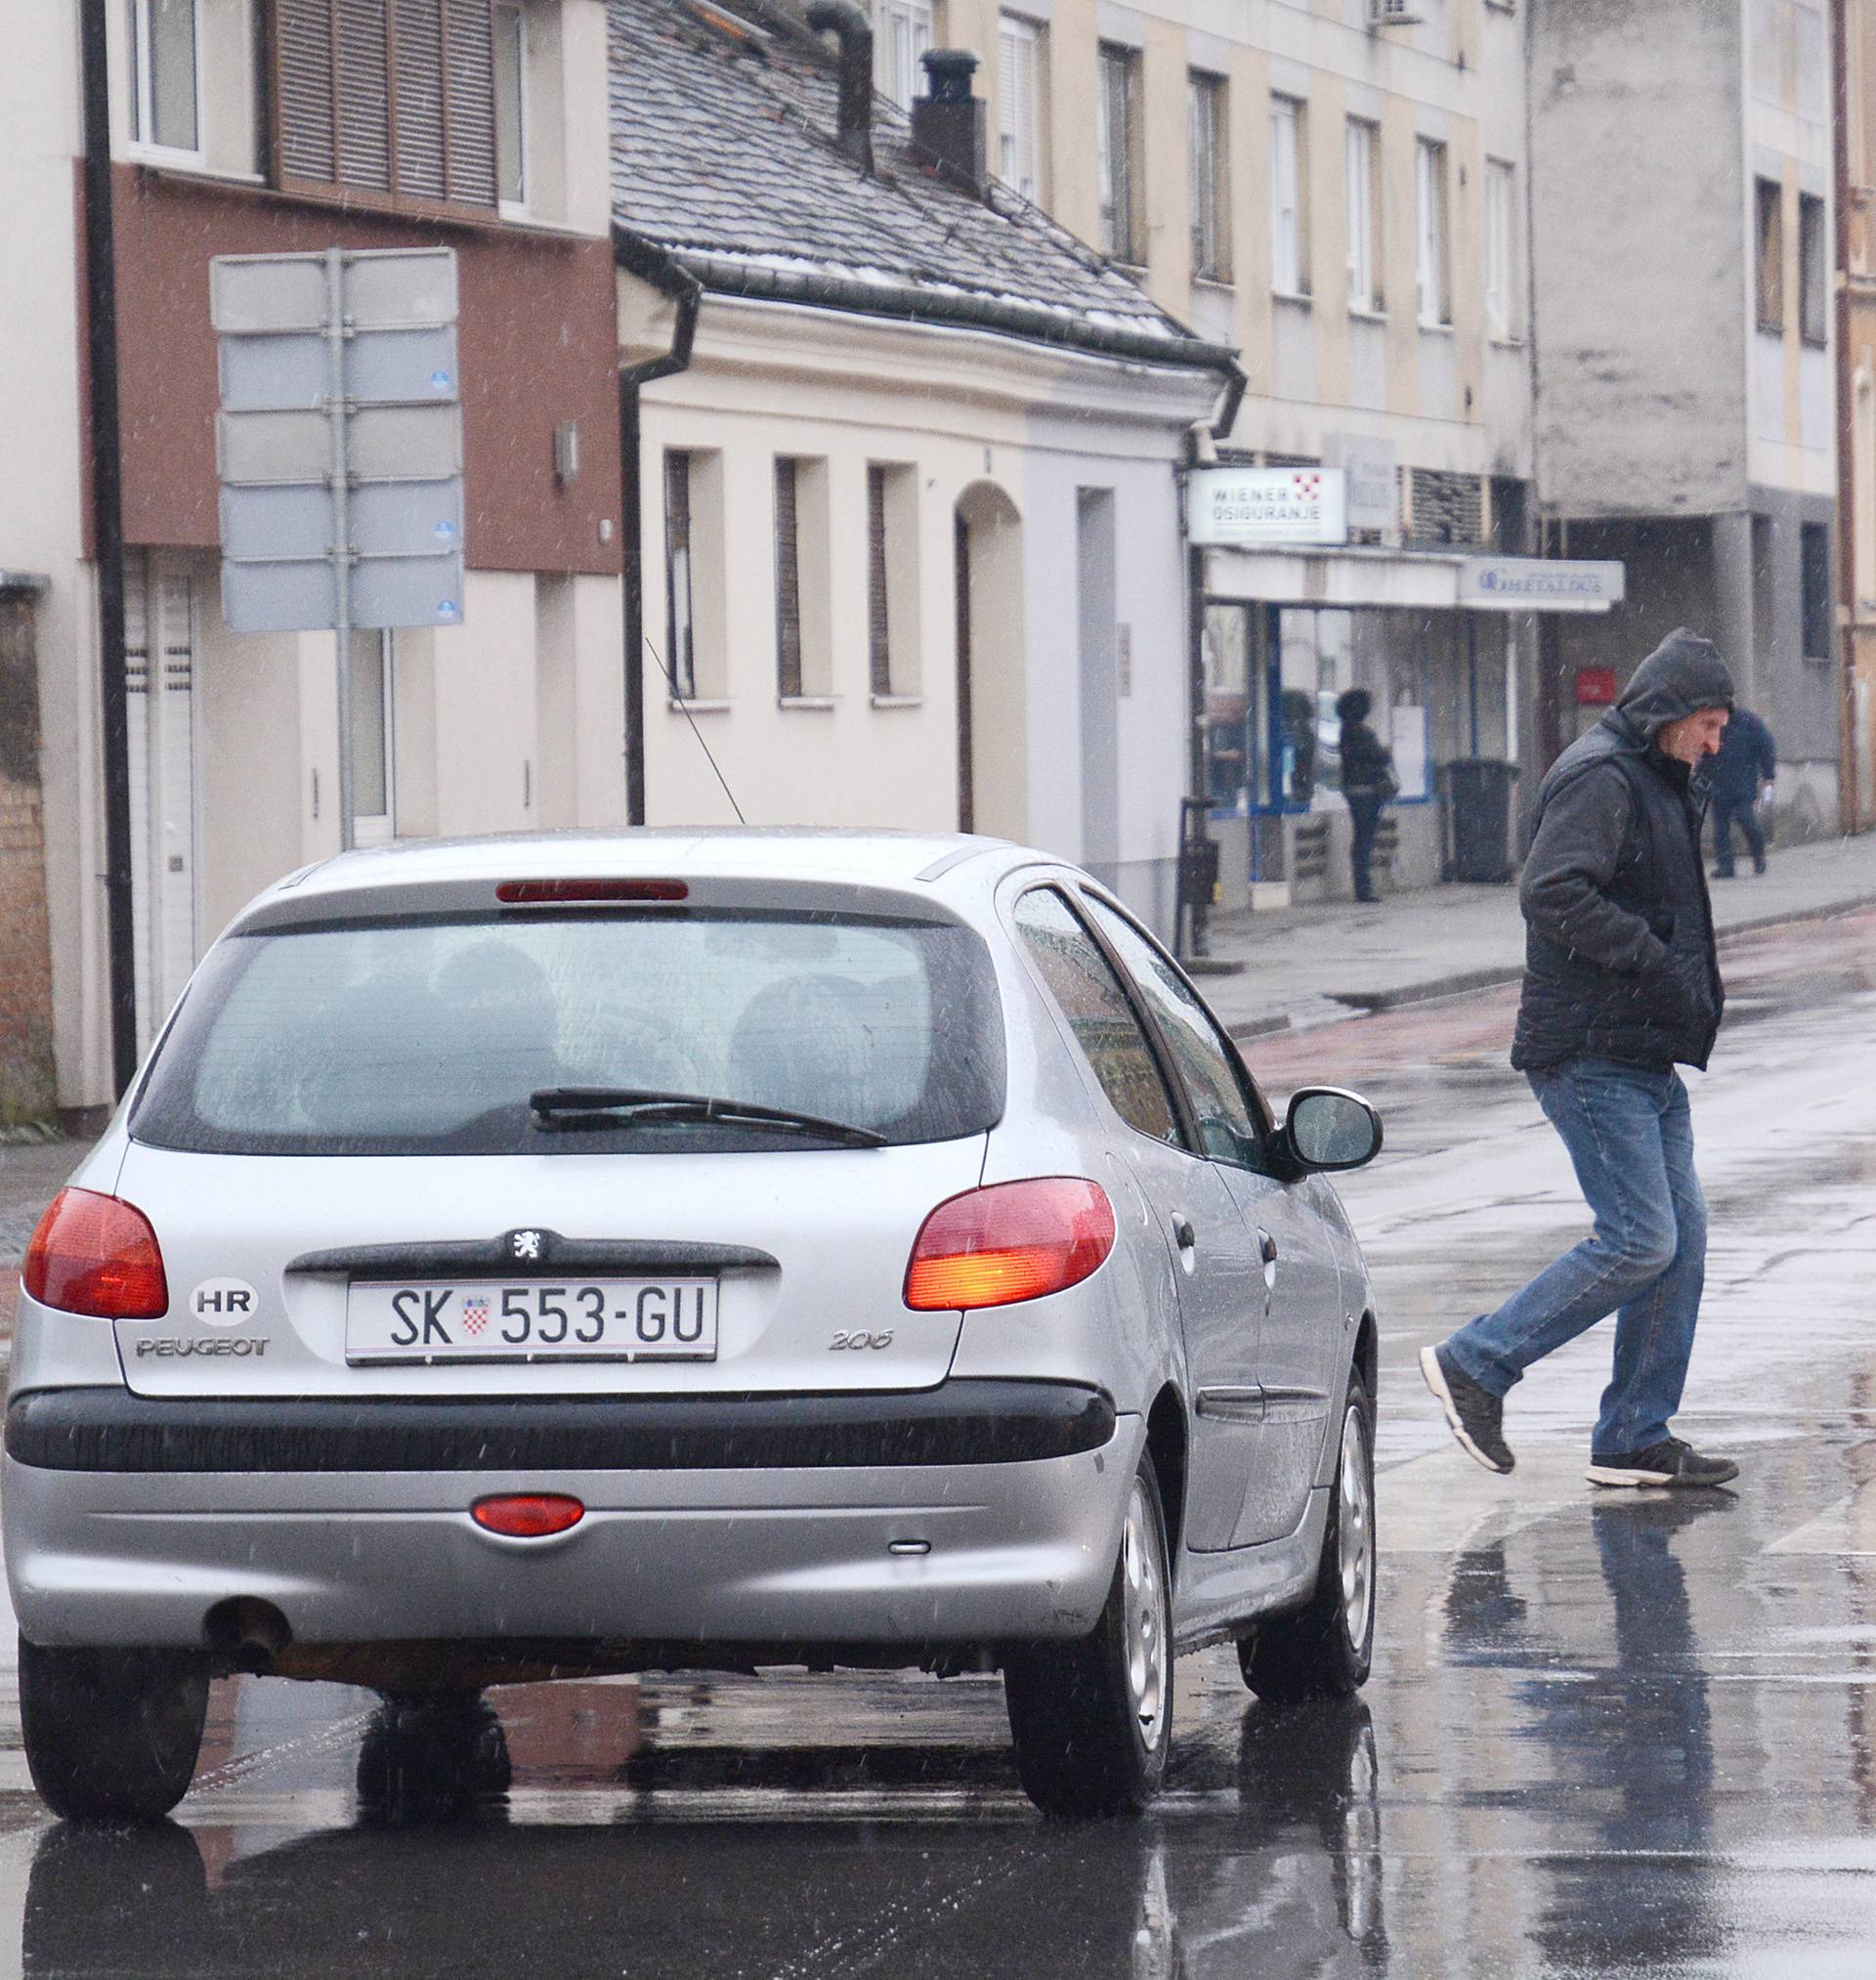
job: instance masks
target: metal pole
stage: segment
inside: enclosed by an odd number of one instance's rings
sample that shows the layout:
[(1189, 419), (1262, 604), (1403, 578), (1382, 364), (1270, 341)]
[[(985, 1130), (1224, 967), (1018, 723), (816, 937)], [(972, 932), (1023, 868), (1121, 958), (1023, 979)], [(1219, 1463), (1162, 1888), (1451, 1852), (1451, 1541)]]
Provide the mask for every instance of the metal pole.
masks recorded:
[[(1852, 105), (1849, 72), (1851, 30), (1848, 0), (1836, 0), (1831, 9), (1833, 81), (1834, 308), (1837, 463), (1835, 515), (1837, 675), (1840, 830), (1847, 835), (1861, 831), (1861, 760), (1866, 744), (1856, 722), (1856, 686), (1858, 658), (1855, 540), (1858, 494), (1855, 441), (1855, 361), (1851, 289), (1852, 201), (1849, 120)], [(1876, 498), (1865, 489), (1863, 499)]]
[(136, 1074), (138, 1041), (125, 638), (125, 563), (106, 13), (103, 0), (86, 0), (81, 19), (85, 149), (83, 176), (94, 555), (98, 570), (108, 1001), (113, 1094), (121, 1098)]
[(351, 613), (350, 582), (348, 416), (345, 366), (345, 256), (341, 248), (326, 249), (328, 373), (327, 409), (331, 436), (333, 542), (331, 554), (334, 574), (338, 751), (338, 796), (341, 850), (352, 850), (354, 843), (352, 672), (350, 662)]

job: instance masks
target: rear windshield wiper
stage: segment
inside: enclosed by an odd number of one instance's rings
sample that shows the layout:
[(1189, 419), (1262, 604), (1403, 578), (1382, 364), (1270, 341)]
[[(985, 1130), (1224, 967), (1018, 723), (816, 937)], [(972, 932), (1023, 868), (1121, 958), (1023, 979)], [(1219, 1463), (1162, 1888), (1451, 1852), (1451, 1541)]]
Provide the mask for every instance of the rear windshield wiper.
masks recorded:
[(796, 1110), (703, 1095), (641, 1089), (599, 1087), (552, 1087), (533, 1091), (529, 1099), (536, 1127), (546, 1131), (601, 1129), (631, 1123), (718, 1123), (768, 1127), (805, 1134), (854, 1146), (886, 1146), (888, 1138), (873, 1130)]

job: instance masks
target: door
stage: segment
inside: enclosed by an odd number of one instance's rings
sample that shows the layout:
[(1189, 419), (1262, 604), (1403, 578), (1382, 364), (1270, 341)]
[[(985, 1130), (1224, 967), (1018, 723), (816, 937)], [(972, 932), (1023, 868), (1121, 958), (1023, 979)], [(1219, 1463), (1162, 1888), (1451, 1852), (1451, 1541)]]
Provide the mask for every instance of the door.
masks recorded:
[(132, 891), (139, 1052), (147, 1048), (188, 980), (196, 960), (196, 807), (193, 695), (193, 593), (190, 576), (147, 553), (126, 559), (125, 607), (127, 723), (132, 847)]
[[(1332, 1406), (1331, 1388), (1342, 1346), (1341, 1283), (1331, 1232), (1316, 1207), (1313, 1181), (1285, 1184), (1268, 1172), (1264, 1116), (1234, 1051), (1177, 967), (1142, 930), (1104, 902), (1089, 898), (1087, 911), (1135, 984), (1166, 1043), (1192, 1112), (1200, 1144), (1238, 1214), (1243, 1231), (1232, 1265), (1241, 1277), (1232, 1324), (1187, 1340), (1198, 1387), (1195, 1472), (1201, 1442), (1215, 1443), (1218, 1467), (1232, 1467), (1216, 1488), (1230, 1503), (1228, 1529), (1215, 1545), (1253, 1545), (1292, 1533), (1305, 1512)], [(1214, 1438), (1218, 1416), (1250, 1412), (1243, 1399), (1253, 1390), (1258, 1398), (1253, 1437)]]
[(1013, 922), (1126, 1132), (1119, 1135), (1124, 1159), (1147, 1205), (1172, 1270), (1191, 1380), (1197, 1392), (1183, 1542), (1196, 1551), (1229, 1546), (1249, 1475), (1257, 1465), (1261, 1404), (1256, 1374), (1256, 1347), (1263, 1285), (1253, 1239), (1218, 1167), (1204, 1153), (1166, 1047), (1117, 967), (1060, 889), (1039, 885), (1017, 902)]

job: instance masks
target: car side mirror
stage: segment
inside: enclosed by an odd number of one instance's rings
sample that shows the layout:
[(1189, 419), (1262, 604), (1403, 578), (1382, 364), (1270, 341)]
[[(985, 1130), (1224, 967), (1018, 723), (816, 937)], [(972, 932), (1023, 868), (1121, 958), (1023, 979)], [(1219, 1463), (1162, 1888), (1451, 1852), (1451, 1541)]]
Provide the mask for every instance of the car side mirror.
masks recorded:
[(1299, 1090), (1291, 1098), (1286, 1120), (1279, 1136), (1283, 1157), (1299, 1173), (1353, 1170), (1370, 1162), (1383, 1146), (1383, 1123), (1375, 1107), (1355, 1094), (1332, 1087), (1310, 1087)]

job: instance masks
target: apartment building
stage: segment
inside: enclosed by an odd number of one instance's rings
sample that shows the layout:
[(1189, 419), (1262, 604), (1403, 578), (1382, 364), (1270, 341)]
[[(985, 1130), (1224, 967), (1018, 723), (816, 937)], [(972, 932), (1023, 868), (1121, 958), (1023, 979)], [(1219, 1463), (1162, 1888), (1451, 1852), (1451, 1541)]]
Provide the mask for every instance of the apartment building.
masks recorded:
[(1731, 666), (1742, 697), (1768, 720), (1778, 743), (1777, 829), (1794, 836), (1838, 829), (1841, 715), (1834, 571), (1836, 448), (1831, 38), (1824, 0), (1751, 0), (1739, 7), (1659, 0), (1625, 13), (1618, 33), (1603, 7), (1555, 4), (1532, 11), (1533, 240), (1538, 323), (1537, 455), (1541, 518), (1552, 543), (1580, 558), (1620, 558), (1628, 568), (1628, 601), (1607, 621), (1563, 625), (1546, 659), (1542, 721), (1549, 747), (1568, 739), (1665, 631), (1683, 623), (1712, 633)]
[(916, 0), (874, 0), (875, 18), (911, 7), (916, 26), (986, 57), (1001, 177), (1136, 276), (1159, 304), (1207, 339), (1238, 347), (1250, 386), (1215, 453), (1222, 462), (1345, 474), (1350, 502), (1346, 541), (1208, 549), (1196, 571), (1203, 651), (1192, 692), (1202, 744), (1192, 772), (1211, 797), (1227, 905), (1347, 889), (1344, 811), (1336, 791), (1334, 701), (1347, 687), (1367, 688), (1404, 774), (1393, 870), (1400, 881), (1436, 880), (1444, 865), (1441, 767), (1458, 757), (1521, 762), (1532, 785), (1533, 617), (1461, 605), (1468, 559), (1526, 548), (1532, 456), (1525, 120), (1526, 9), (1510, 0), (1198, 0), (1178, 8), (1088, 0), (955, 0), (924, 16)]
[(1101, 256), (987, 174), (987, 110), (966, 59), (919, 71), (905, 112), (877, 83), (885, 35), (855, 9), (817, 11), (832, 34), (812, 32), (791, 10), (703, 0), (613, 0), (613, 189), (620, 281), (620, 346), (640, 485), (632, 558), (641, 621), (629, 690), (646, 822), (962, 827), (1039, 844), (1089, 866), (1170, 935), (1186, 771), (1187, 594), (1177, 478), (1194, 427), (1215, 424), (1243, 384), (1229, 351), (1190, 333)]
[(102, 20), (107, 35), (108, 174), (121, 450), (137, 1039), (149, 1040), (206, 943), (252, 890), (337, 846), (337, 658), (332, 634), (234, 634), (221, 621), (215, 436), (217, 350), (209, 320), (209, 262), (220, 254), (446, 244), (458, 254), (468, 572), (460, 624), (353, 638), (358, 839), (624, 819), (615, 280), (607, 174), (604, 0), (427, 0), (340, 8), (321, 0), (119, 0), (114, 4), (16, 9), (0, 91), (11, 291), (0, 321), (0, 393), (10, 472), (0, 479), (0, 556), (29, 613), (37, 691), (51, 1018), (61, 1104), (99, 1105), (112, 1097), (95, 455), (90, 440), (86, 329), (99, 290), (83, 256), (86, 81), (80, 23)]

